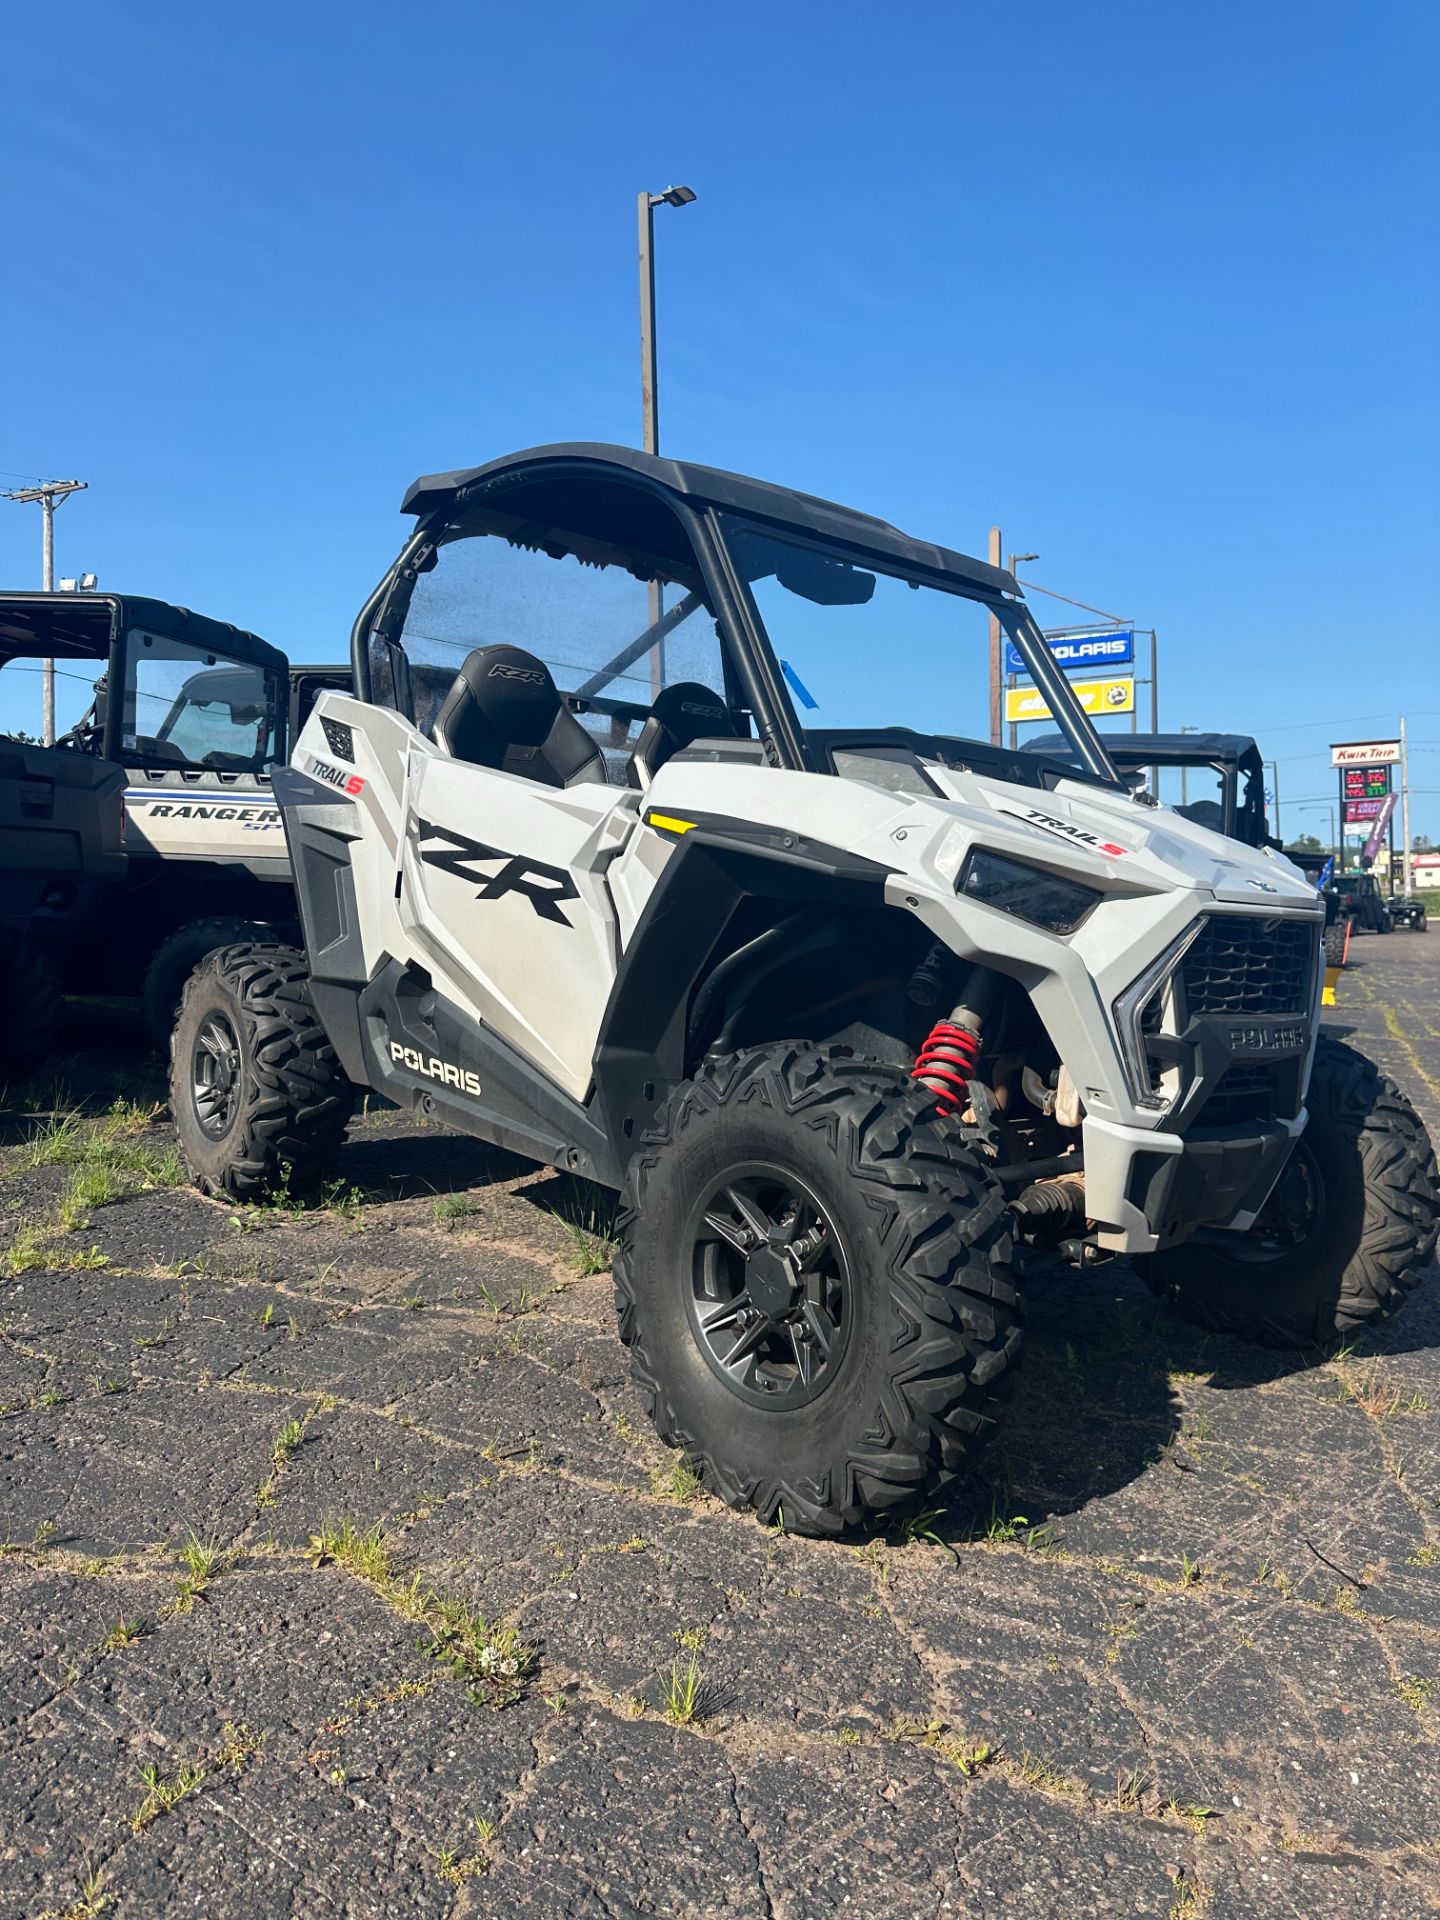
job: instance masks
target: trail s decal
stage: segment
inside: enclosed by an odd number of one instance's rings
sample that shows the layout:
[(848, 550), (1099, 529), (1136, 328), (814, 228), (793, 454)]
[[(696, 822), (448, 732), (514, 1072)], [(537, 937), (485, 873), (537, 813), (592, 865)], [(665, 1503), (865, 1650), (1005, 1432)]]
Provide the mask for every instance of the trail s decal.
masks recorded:
[(364, 777), (353, 773), (347, 775), (341, 769), (331, 766), (312, 754), (308, 770), (312, 776), (330, 785), (343, 793), (352, 797), (358, 796), (365, 789), (366, 781)]
[(388, 1048), (391, 1061), (411, 1072), (433, 1079), (474, 1097), (480, 1096), (482, 1088), (478, 1073), (442, 1060), (436, 1056), (422, 1053), (397, 1041), (391, 1040)]
[(1034, 826), (1066, 838), (1071, 842), (1112, 858), (1128, 857), (1129, 850), (1100, 837), (1084, 828), (1031, 807), (1022, 815), (1008, 808), (1004, 810)]
[[(569, 927), (573, 924), (561, 910), (560, 903), (578, 897), (578, 891), (570, 874), (566, 870), (475, 841), (451, 829), (421, 820), (418, 824), (421, 861), (465, 880), (482, 882), (476, 896), (479, 900), (493, 900), (513, 892), (527, 897), (539, 918)], [(476, 872), (473, 863), (504, 862), (494, 875)], [(423, 843), (432, 839), (448, 843), (427, 850)]]

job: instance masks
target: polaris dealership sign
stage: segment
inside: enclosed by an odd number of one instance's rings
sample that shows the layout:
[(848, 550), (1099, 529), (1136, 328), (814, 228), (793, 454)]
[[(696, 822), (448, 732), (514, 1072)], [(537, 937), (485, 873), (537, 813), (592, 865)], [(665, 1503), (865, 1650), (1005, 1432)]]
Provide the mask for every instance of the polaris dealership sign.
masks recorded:
[[(1134, 630), (1111, 630), (1098, 632), (1045, 636), (1047, 646), (1058, 664), (1066, 670), (1084, 668), (1107, 667), (1131, 663), (1134, 659)], [(1012, 674), (1028, 674), (1028, 668), (1013, 643), (1006, 643), (1005, 671)]]

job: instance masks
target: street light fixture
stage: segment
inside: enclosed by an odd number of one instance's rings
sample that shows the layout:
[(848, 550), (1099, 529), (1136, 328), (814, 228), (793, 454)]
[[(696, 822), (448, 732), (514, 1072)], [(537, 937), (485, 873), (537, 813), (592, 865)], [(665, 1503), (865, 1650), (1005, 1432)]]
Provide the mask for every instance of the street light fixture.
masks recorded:
[[(687, 186), (671, 186), (659, 193), (641, 191), (638, 196), (640, 335), (642, 371), (642, 445), (645, 452), (656, 456), (659, 451), (658, 375), (653, 246), (653, 219), (656, 206), (684, 207), (696, 199), (695, 191)], [(660, 622), (664, 606), (659, 581), (650, 581), (648, 589), (648, 623), (653, 628)], [(664, 681), (663, 639), (651, 649), (652, 694), (658, 696)]]
[(1341, 850), (1336, 835), (1336, 805), (1332, 803), (1308, 803), (1300, 806), (1297, 810), (1302, 813), (1308, 811), (1320, 811), (1328, 815), (1330, 823), (1330, 850), (1336, 861), (1337, 871), (1342, 868)]
[(640, 315), (642, 370), (642, 443), (645, 451), (654, 454), (659, 452), (658, 384), (655, 314), (655, 281), (653, 257), (653, 219), (656, 206), (664, 204), (679, 208), (689, 204), (698, 197), (689, 186), (672, 186), (659, 193), (643, 191), (638, 196)]

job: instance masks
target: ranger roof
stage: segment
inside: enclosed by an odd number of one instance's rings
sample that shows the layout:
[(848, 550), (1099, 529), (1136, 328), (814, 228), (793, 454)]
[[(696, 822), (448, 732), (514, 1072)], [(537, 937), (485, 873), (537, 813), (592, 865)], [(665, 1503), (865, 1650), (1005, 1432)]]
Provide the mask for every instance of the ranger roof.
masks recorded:
[(0, 592), (0, 663), (26, 657), (103, 660), (108, 656), (112, 633), (136, 628), (283, 673), (287, 670), (286, 655), (252, 633), (181, 607), (142, 596), (108, 592)]
[(567, 470), (581, 481), (609, 474), (638, 478), (658, 490), (696, 504), (707, 505), (816, 536), (856, 545), (880, 559), (948, 574), (985, 593), (1019, 596), (1020, 590), (1011, 573), (983, 561), (910, 536), (885, 521), (804, 492), (703, 465), (678, 461), (623, 446), (597, 443), (563, 443), (507, 455), (483, 465), (419, 478), (407, 489), (401, 511), (419, 516), (449, 515), (493, 491)]

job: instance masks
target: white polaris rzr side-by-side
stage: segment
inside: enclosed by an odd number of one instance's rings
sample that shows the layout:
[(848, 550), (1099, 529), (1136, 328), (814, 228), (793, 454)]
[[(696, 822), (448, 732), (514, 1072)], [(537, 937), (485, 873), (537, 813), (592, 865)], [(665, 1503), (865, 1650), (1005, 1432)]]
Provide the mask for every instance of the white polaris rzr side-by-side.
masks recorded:
[[(1119, 777), (1006, 573), (805, 494), (620, 448), (552, 447), (418, 482), (405, 499), (417, 528), (355, 623), (353, 693), (324, 692), (275, 783), (300, 902), (303, 952), (237, 946), (212, 956), (189, 981), (172, 1045), (172, 1092), (182, 1148), (199, 1184), (240, 1197), (318, 1177), (333, 1161), (358, 1087), (620, 1191), (616, 1297), (637, 1383), (659, 1428), (724, 1498), (826, 1533), (930, 1495), (958, 1472), (991, 1428), (1020, 1339), (1019, 1277), (1028, 1262), (1132, 1256), (1183, 1312), (1257, 1338), (1312, 1345), (1394, 1310), (1431, 1256), (1436, 1235), (1435, 1161), (1414, 1112), (1365, 1060), (1317, 1033), (1322, 912), (1307, 880), (1270, 848), (1251, 849), (1154, 804)], [(994, 613), (1026, 660), (1067, 742), (1064, 755), (1019, 754), (958, 736), (984, 709), (984, 616)], [(789, 693), (805, 681), (819, 693), (827, 727), (802, 727)], [(920, 729), (875, 722), (891, 706), (923, 715)]]

